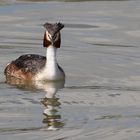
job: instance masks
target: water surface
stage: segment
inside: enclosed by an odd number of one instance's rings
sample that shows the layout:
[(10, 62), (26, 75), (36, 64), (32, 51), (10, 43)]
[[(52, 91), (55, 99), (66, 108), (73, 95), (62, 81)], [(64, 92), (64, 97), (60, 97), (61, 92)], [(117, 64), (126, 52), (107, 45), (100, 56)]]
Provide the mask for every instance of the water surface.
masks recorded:
[[(140, 32), (139, 28), (140, 16), (140, 2), (136, 0), (96, 1), (78, 1), (73, 2), (57, 1), (14, 1), (7, 0), (0, 3), (0, 65), (0, 139), (13, 140), (25, 139), (30, 140), (34, 139), (49, 140), (67, 139), (72, 140), (94, 140), (92, 139), (101, 140), (101, 139), (108, 140), (139, 140), (140, 136), (140, 124), (139, 126), (140, 116), (139, 110), (140, 102), (140, 54), (140, 48), (139, 44)], [(62, 33), (62, 46), (58, 51), (58, 61), (65, 71), (67, 77), (66, 78), (65, 88), (59, 89), (55, 96), (56, 98), (49, 101), (53, 109), (53, 118), (48, 118), (51, 120), (46, 120), (43, 113), (46, 108), (43, 103), (46, 94), (44, 90), (29, 89), (6, 84), (3, 72), (7, 63), (23, 54), (33, 53), (45, 55), (45, 48), (42, 47), (42, 42), (44, 31), (43, 24), (48, 21), (51, 22), (56, 22), (60, 21), (66, 25)], [(58, 128), (57, 131), (50, 131), (48, 128), (50, 124), (55, 124), (54, 126)]]

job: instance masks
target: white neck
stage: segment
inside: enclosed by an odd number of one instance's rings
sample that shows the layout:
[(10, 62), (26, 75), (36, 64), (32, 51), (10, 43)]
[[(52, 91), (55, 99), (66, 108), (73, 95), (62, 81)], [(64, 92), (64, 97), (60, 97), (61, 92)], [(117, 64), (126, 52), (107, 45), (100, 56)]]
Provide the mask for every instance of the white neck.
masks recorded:
[(59, 80), (63, 78), (63, 74), (61, 70), (60, 72), (60, 69), (59, 69), (56, 57), (57, 48), (53, 46), (49, 46), (47, 49), (46, 56), (47, 60), (44, 68), (38, 75), (37, 73), (37, 80)]
[(46, 53), (46, 57), (47, 59), (45, 67), (49, 67), (53, 66), (56, 67), (57, 66), (57, 62), (56, 55), (57, 48), (52, 46), (49, 46), (47, 49)]
[(44, 70), (44, 76), (48, 78), (47, 79), (53, 80), (56, 79), (58, 74), (59, 70), (57, 62), (56, 55), (57, 48), (53, 46), (49, 46), (47, 49), (46, 56), (47, 59)]

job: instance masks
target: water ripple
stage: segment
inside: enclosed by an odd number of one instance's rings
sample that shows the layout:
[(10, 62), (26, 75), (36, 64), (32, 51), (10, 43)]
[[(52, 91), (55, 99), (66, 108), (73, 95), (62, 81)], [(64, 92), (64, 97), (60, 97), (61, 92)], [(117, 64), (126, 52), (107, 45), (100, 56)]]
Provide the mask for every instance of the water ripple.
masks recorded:
[(140, 88), (136, 87), (127, 87), (121, 86), (123, 87), (119, 86), (69, 86), (64, 88), (73, 90), (74, 88), (74, 90), (77, 89), (94, 89), (97, 90), (95, 89), (109, 90), (125, 91), (140, 91)]
[(68, 28), (78, 28), (82, 29), (93, 28), (99, 28), (99, 26), (90, 25), (86, 24), (65, 24), (65, 27)]
[(121, 44), (123, 45), (117, 44), (111, 44), (97, 43), (89, 43), (87, 44), (100, 46), (111, 47), (127, 47), (125, 48), (129, 47), (133, 47), (137, 48), (139, 46), (129, 45), (125, 45)]
[(7, 133), (5, 134), (9, 133), (16, 134), (20, 132), (21, 134), (21, 132), (24, 133), (26, 132), (40, 130), (44, 128), (40, 127), (30, 127), (28, 128), (0, 128), (0, 133)]

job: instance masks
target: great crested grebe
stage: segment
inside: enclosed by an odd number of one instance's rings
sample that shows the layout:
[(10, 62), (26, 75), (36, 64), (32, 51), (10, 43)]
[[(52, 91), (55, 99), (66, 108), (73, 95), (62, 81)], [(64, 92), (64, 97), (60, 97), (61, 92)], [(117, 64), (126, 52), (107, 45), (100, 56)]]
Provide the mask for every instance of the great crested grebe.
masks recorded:
[(61, 80), (65, 79), (65, 74), (62, 68), (58, 65), (56, 57), (56, 54), (57, 48), (60, 48), (61, 42), (61, 36), (60, 31), (64, 26), (63, 24), (59, 23), (52, 24), (48, 23), (45, 23), (44, 26), (46, 30), (44, 35), (43, 46), (47, 48), (46, 55), (46, 57), (35, 54), (29, 54), (23, 55), (18, 58), (7, 65), (4, 72), (6, 76), (6, 78), (9, 77), (17, 78), (18, 79), (35, 81), (38, 80), (49, 80), (47, 81)]

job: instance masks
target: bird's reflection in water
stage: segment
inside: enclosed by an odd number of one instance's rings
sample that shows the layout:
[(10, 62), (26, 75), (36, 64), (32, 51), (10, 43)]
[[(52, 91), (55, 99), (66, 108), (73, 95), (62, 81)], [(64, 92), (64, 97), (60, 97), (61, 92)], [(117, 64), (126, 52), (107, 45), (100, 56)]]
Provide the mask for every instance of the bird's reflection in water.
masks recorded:
[(65, 83), (64, 79), (63, 81), (57, 81), (53, 82), (51, 81), (47, 82), (37, 81), (36, 84), (37, 87), (44, 90), (46, 93), (45, 98), (43, 98), (42, 103), (45, 107), (44, 113), (43, 113), (45, 117), (44, 116), (43, 123), (44, 123), (48, 124), (47, 125), (47, 129), (50, 130), (56, 130), (64, 126), (64, 124), (65, 123), (61, 122), (61, 115), (59, 114), (59, 110), (61, 103), (59, 102), (59, 98), (58, 98), (55, 96), (58, 90), (63, 88)]
[(47, 124), (47, 130), (56, 130), (61, 128), (65, 125), (64, 124), (61, 120), (61, 114), (60, 116), (59, 111), (61, 104), (59, 101), (59, 98), (56, 97), (56, 94), (58, 90), (63, 88), (65, 83), (65, 80), (57, 81), (38, 81), (34, 82), (30, 81), (24, 81), (20, 79), (10, 78), (7, 77), (6, 82), (7, 83), (11, 85), (15, 86), (19, 88), (30, 89), (35, 89), (33, 90), (42, 89), (44, 92), (45, 90), (45, 96), (42, 100), (41, 103), (45, 106), (44, 115), (43, 123)]

